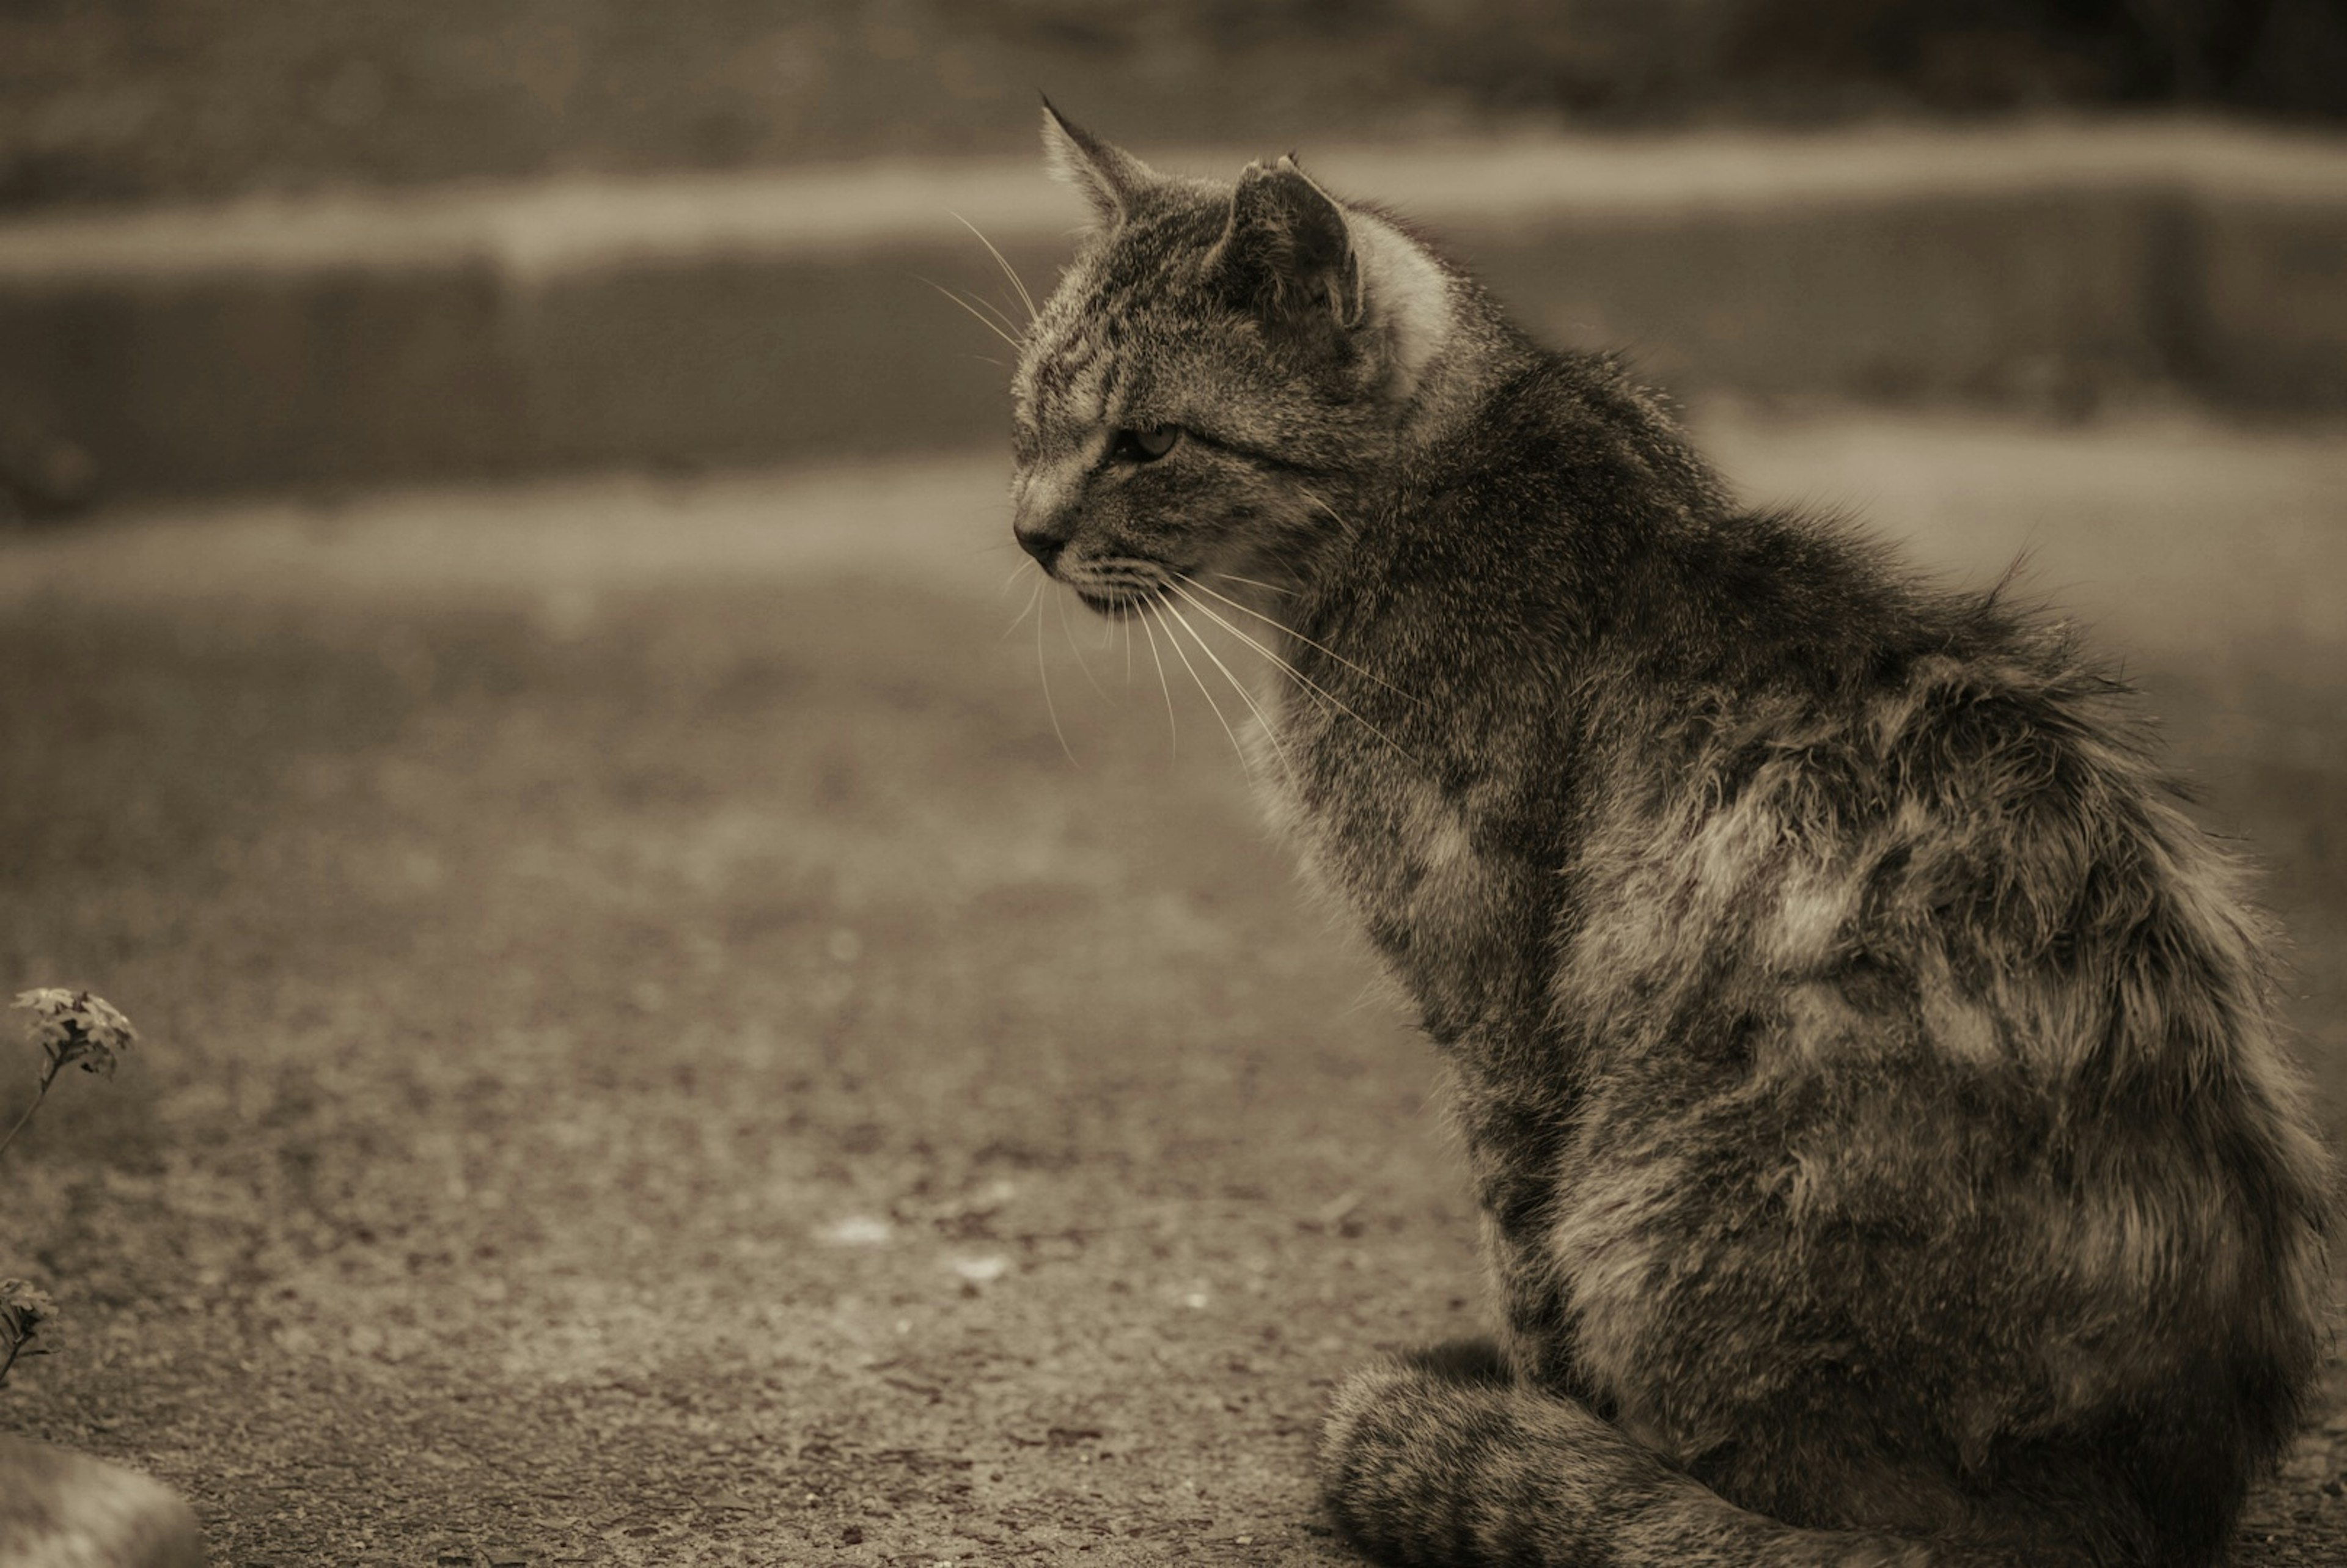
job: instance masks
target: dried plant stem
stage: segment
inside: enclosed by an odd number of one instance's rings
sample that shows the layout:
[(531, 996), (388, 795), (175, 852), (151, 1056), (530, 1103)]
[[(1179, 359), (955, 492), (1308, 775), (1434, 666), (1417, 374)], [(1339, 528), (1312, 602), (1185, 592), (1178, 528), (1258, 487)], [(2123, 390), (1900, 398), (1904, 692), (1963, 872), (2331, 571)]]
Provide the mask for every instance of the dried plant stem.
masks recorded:
[[(4, 1153), (43, 1102), (63, 1062), (57, 1061), (50, 1064), (41, 1077), (35, 1097), (5, 1136), (0, 1138), (0, 1153)], [(0, 1364), (0, 1375), (5, 1375), (5, 1364)], [(12, 1347), (11, 1360), (15, 1354)]]

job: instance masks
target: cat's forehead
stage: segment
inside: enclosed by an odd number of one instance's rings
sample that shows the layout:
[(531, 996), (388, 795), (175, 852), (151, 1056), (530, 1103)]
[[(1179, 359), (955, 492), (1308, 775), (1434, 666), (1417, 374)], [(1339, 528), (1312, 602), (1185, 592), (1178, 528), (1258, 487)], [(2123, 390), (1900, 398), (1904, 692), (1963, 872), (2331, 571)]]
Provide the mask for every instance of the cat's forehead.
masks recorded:
[(1219, 232), (1214, 213), (1202, 207), (1153, 213), (1089, 244), (1067, 272), (1032, 331), (1020, 369), (1019, 394), (1035, 415), (1077, 424), (1100, 422), (1122, 393), (1136, 384), (1162, 379), (1199, 336), (1206, 304), (1196, 290), (1200, 263)]
[(1098, 424), (1105, 413), (1113, 359), (1112, 335), (1099, 320), (1071, 312), (1060, 324), (1063, 328), (1029, 355), (1022, 369), (1021, 401), (1039, 421), (1058, 424)]

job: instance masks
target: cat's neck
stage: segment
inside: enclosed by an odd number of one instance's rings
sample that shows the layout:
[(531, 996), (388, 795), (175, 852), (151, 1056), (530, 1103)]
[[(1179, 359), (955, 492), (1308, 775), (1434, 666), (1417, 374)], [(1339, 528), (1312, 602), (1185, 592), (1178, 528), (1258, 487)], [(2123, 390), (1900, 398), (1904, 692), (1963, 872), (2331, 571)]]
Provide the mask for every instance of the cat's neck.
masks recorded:
[(1382, 342), (1385, 399), (1395, 413), (1396, 454), (1404, 457), (1440, 443), (1475, 417), (1495, 390), (1538, 361), (1539, 351), (1509, 323), (1496, 303), (1471, 279), (1439, 256), (1399, 221), (1376, 210), (1355, 210), (1348, 223)]
[(1466, 294), (1443, 348), (1426, 364), (1417, 398), (1397, 424), (1392, 461), (1358, 477), (1337, 509), (1353, 526), (1324, 556), (1287, 610), (1297, 617), (1298, 657), (1311, 679), (1336, 687), (1389, 733), (1419, 731), (1402, 750), (1439, 774), (1488, 770), (1493, 753), (1480, 728), (1455, 716), (1522, 711), (1565, 718), (1621, 668), (1674, 666), (1686, 656), (1666, 645), (1715, 619), (1702, 574), (1688, 563), (1721, 534), (1730, 507), (1724, 490), (1665, 412), (1608, 360), (1540, 351), (1512, 328), (1484, 296)]
[(1607, 667), (1651, 661), (1642, 644), (1681, 626), (1676, 564), (1692, 538), (1717, 531), (1729, 509), (1727, 494), (1661, 405), (1609, 358), (1542, 350), (1515, 327), (1491, 296), (1395, 222), (1371, 211), (1350, 224), (1388, 369), (1385, 449), (1348, 473), (1316, 476), (1313, 502), (1342, 528), (1321, 538), (1279, 614), (1293, 619), (1296, 641), (1286, 650), (1313, 689), (1333, 693), (1393, 742), (1395, 753), (1445, 778), (1493, 767), (1485, 715), (1510, 711), (1566, 717)]

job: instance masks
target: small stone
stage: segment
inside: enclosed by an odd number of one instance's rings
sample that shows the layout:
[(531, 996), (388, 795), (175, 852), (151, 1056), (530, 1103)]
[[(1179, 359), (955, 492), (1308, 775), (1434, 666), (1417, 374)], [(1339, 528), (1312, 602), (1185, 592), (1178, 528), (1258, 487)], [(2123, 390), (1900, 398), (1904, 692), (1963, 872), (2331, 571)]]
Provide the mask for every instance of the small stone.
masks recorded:
[(869, 1216), (850, 1215), (823, 1227), (818, 1233), (820, 1238), (834, 1245), (848, 1246), (876, 1246), (887, 1245), (893, 1237), (893, 1228), (887, 1221)]
[(190, 1507), (158, 1481), (128, 1469), (41, 1443), (0, 1434), (0, 1561), (15, 1568), (203, 1568), (205, 1559), (200, 1529)]
[(2330, 1477), (2336, 1470), (2333, 1459), (2326, 1445), (2302, 1440), (2296, 1450), (2290, 1455), (2281, 1467), (2281, 1474), (2287, 1480), (2302, 1482), (2314, 1482)]
[(844, 1545), (859, 1545), (863, 1543), (865, 1536), (862, 1527), (855, 1525), (848, 1525), (842, 1531), (841, 1541)]

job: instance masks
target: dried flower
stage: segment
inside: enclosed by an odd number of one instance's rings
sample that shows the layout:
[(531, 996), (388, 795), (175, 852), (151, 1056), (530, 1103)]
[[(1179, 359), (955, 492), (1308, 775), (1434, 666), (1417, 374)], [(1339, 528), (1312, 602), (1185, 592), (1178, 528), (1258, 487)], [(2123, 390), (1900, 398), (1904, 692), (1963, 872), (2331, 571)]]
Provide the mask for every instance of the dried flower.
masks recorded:
[(112, 1077), (120, 1055), (136, 1040), (136, 1032), (125, 1016), (110, 1003), (87, 990), (77, 992), (59, 988), (39, 988), (18, 994), (12, 1006), (32, 1012), (26, 1027), (27, 1037), (45, 1052), (42, 1078), (47, 1080), (67, 1064), (78, 1064), (84, 1071)]
[(46, 1293), (26, 1280), (12, 1279), (0, 1280), (0, 1323), (5, 1323), (5, 1329), (20, 1338), (28, 1337), (36, 1331), (40, 1323), (56, 1316), (55, 1303)]
[(44, 1059), (33, 1100), (5, 1134), (0, 1134), (0, 1153), (5, 1151), (43, 1101), (60, 1071), (68, 1064), (78, 1064), (85, 1071), (112, 1076), (120, 1056), (135, 1041), (136, 1032), (125, 1016), (109, 1003), (87, 990), (77, 992), (58, 988), (40, 988), (17, 994), (12, 1006), (33, 1014), (26, 1025), (27, 1038), (41, 1048)]
[[(27, 1038), (42, 1050), (43, 1062), (32, 1101), (0, 1138), (0, 1153), (5, 1153), (44, 1100), (59, 1072), (69, 1063), (111, 1078), (119, 1059), (136, 1040), (136, 1031), (118, 1008), (86, 990), (77, 992), (58, 988), (38, 988), (16, 995), (12, 1005), (31, 1014), (26, 1027)], [(57, 1316), (55, 1304), (46, 1293), (22, 1279), (0, 1279), (0, 1386), (5, 1386), (7, 1372), (20, 1356), (47, 1354), (48, 1347), (31, 1343)]]
[(0, 1279), (0, 1380), (4, 1380), (8, 1368), (20, 1355), (46, 1355), (46, 1348), (30, 1345), (45, 1323), (54, 1322), (57, 1311), (50, 1296), (28, 1282), (19, 1279)]

